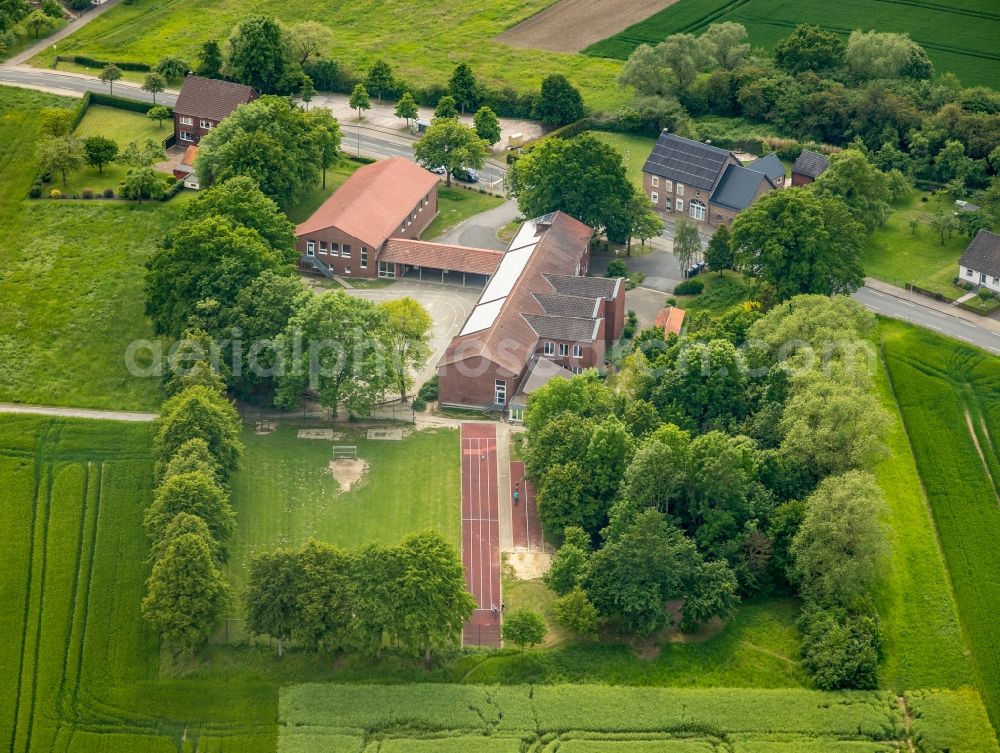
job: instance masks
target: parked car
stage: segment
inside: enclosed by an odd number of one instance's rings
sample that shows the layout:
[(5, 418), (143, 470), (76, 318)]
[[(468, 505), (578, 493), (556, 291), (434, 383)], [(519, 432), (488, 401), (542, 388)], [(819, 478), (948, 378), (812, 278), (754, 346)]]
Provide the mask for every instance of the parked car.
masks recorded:
[(479, 174), (475, 169), (462, 167), (454, 171), (453, 175), (456, 180), (469, 183), (477, 183), (479, 180)]
[(438, 165), (440, 166), (436, 166), (428, 167), (427, 169), (434, 174), (443, 175), (446, 173), (446, 167)]

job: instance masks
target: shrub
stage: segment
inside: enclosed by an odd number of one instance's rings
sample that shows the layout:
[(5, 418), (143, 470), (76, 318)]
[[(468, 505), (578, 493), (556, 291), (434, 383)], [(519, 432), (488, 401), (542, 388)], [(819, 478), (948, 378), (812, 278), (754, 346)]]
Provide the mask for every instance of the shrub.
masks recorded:
[(422, 412), (427, 409), (427, 401), (422, 398), (419, 395), (412, 400), (412, 407), (414, 411)]
[(113, 188), (109, 187), (104, 189), (103, 194), (104, 198), (111, 199), (115, 197), (115, 193)]
[(629, 274), (626, 281), (626, 289), (631, 290), (638, 286), (645, 280), (646, 276), (644, 272), (638, 271)]
[(609, 278), (623, 277), (627, 276), (628, 272), (625, 262), (618, 259), (614, 259), (608, 263), (606, 276)]
[(52, 189), (49, 194), (50, 198), (55, 199), (59, 199), (63, 197), (63, 193), (58, 189)]
[(42, 186), (37, 184), (31, 186), (28, 193), (29, 198), (33, 199), (37, 199), (41, 197), (42, 193)]
[(877, 672), (882, 646), (881, 632), (876, 614), (857, 614), (834, 608), (826, 609), (813, 606), (806, 609), (798, 623), (803, 636), (802, 649), (803, 665), (810, 674), (817, 687), (823, 690), (850, 689), (874, 689), (877, 685)]
[(674, 289), (674, 294), (679, 295), (697, 295), (701, 294), (704, 288), (704, 281), (697, 279), (689, 279), (678, 284)]
[(980, 288), (977, 293), (978, 297), (984, 301), (992, 299), (995, 294), (986, 288)]
[(94, 190), (88, 187), (82, 189), (80, 194), (82, 199), (93, 199), (95, 194)]
[(426, 402), (432, 402), (438, 400), (438, 377), (436, 374), (421, 386), (418, 392), (418, 398)]
[(598, 615), (597, 610), (589, 600), (585, 592), (578, 587), (556, 600), (554, 605), (555, 617), (557, 624), (577, 634), (585, 636), (593, 636), (597, 633)]

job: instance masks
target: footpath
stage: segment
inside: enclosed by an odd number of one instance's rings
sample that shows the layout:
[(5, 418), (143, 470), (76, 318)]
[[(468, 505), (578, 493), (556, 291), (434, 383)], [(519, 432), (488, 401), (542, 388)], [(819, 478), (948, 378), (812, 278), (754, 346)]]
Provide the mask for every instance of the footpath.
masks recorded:
[(939, 301), (933, 298), (886, 283), (871, 277), (866, 277), (864, 282), (865, 286), (884, 294), (893, 296), (902, 300), (937, 312), (944, 315), (959, 318), (1000, 335), (1000, 320), (987, 316), (979, 315), (961, 308), (950, 303)]

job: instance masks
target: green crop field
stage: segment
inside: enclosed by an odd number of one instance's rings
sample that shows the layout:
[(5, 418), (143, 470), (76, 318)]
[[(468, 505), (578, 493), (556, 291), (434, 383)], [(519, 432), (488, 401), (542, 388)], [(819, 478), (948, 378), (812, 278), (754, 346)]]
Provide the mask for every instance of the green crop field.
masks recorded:
[[(367, 743), (382, 751), (433, 751), (443, 753), (527, 751), (535, 752), (618, 753), (641, 751), (669, 753), (749, 753), (753, 751), (870, 753), (905, 749), (908, 736), (899, 698), (886, 692), (822, 693), (804, 690), (693, 690), (575, 685), (490, 687), (446, 685), (371, 686), (308, 684), (283, 689), (279, 709), (279, 753), (328, 753), (332, 751), (360, 751)], [(920, 708), (921, 717), (913, 726), (936, 746), (921, 750), (978, 753), (998, 750), (979, 698), (974, 693), (941, 691), (911, 695), (906, 701)]]
[(153, 335), (143, 311), (142, 292), (143, 262), (178, 214), (181, 201), (128, 205), (120, 202), (27, 200), (25, 195), (37, 171), (33, 157), (39, 135), (39, 113), (42, 108), (76, 106), (75, 100), (0, 86), (0, 235), (0, 400), (115, 409), (150, 409), (161, 400), (158, 380), (131, 377), (124, 366), (127, 344)]
[(237, 594), (244, 589), (246, 567), (252, 554), (283, 546), (298, 546), (310, 537), (349, 548), (372, 542), (396, 544), (408, 533), (427, 528), (436, 529), (459, 547), (460, 490), (458, 433), (453, 430), (428, 430), (412, 433), (401, 441), (367, 440), (364, 431), (343, 432), (336, 445), (356, 445), (358, 457), (369, 465), (364, 478), (349, 491), (342, 492), (329, 469), (334, 441), (297, 439), (297, 427), (284, 424), (268, 435), (256, 435), (250, 428), (244, 432), (246, 455), (232, 481), (232, 501), (237, 514), (237, 526), (228, 572)]
[(1000, 361), (980, 350), (898, 322), (882, 324), (884, 355), (923, 485), (927, 494), (950, 571), (962, 624), (970, 647), (979, 685), (994, 724), (1000, 728), (1000, 624), (1000, 561), (995, 554), (1000, 536), (1000, 425)]
[(1000, 36), (1000, 9), (993, 0), (957, 0), (947, 3), (923, 0), (844, 0), (835, 4), (816, 0), (681, 0), (637, 24), (586, 49), (585, 53), (600, 57), (625, 59), (639, 43), (655, 44), (674, 33), (699, 32), (713, 22), (734, 21), (746, 26), (752, 44), (769, 48), (799, 23), (812, 23), (844, 35), (857, 28), (887, 32), (906, 32), (926, 49), (938, 71), (954, 72), (966, 86), (983, 85), (1000, 88), (1000, 53), (996, 41)]
[[(493, 37), (549, 5), (553, 0), (489, 0), (472, 4), (464, 0), (362, 0), (350, 3), (317, 2), (313, 0), (290, 0), (279, 5), (261, 6), (260, 11), (278, 15), (287, 24), (313, 19), (332, 28), (334, 43), (323, 54), (352, 71), (363, 73), (378, 57), (386, 60), (401, 78), (417, 86), (445, 84), (454, 66), (461, 62), (469, 63), (481, 81), (496, 86), (510, 86), (520, 91), (536, 91), (544, 75), (562, 72), (577, 84), (590, 106), (610, 110), (621, 104), (626, 95), (613, 83), (621, 63), (581, 55), (528, 50), (496, 42)], [(141, 0), (119, 5), (58, 44), (59, 55), (85, 55), (104, 60), (156, 63), (164, 55), (178, 55), (193, 63), (201, 44), (208, 39), (225, 40), (236, 23), (253, 9), (239, 0), (171, 0), (165, 4)], [(48, 50), (33, 60), (34, 65), (50, 66), (56, 51)]]

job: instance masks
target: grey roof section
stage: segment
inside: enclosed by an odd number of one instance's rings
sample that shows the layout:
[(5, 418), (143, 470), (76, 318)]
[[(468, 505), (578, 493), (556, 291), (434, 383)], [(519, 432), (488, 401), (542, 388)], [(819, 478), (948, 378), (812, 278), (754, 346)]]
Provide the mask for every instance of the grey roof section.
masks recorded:
[(760, 158), (744, 166), (748, 169), (765, 174), (770, 180), (774, 181), (785, 177), (785, 169), (783, 164), (778, 156), (773, 152)]
[(556, 316), (594, 318), (597, 314), (600, 299), (596, 297), (585, 297), (569, 295), (537, 293), (533, 295), (541, 306), (545, 314)]
[(804, 149), (800, 154), (793, 165), (792, 172), (798, 174), (813, 178), (817, 177), (829, 167), (829, 156), (806, 149)]
[(523, 314), (524, 318), (540, 338), (549, 338), (555, 340), (578, 342), (593, 342), (596, 338), (599, 321), (591, 318), (580, 318), (531, 314)]
[(1000, 235), (981, 229), (967, 247), (960, 260), (960, 265), (995, 278), (1000, 278)]
[(765, 174), (746, 168), (730, 165), (726, 170), (717, 188), (710, 198), (711, 203), (739, 211), (743, 210), (752, 204), (757, 193), (763, 182), (773, 187)]
[(565, 275), (546, 274), (545, 277), (558, 294), (591, 298), (601, 297), (608, 298), (613, 298), (622, 278), (584, 277)]
[(517, 393), (512, 399), (510, 404), (516, 406), (526, 406), (527, 396), (544, 386), (554, 378), (562, 378), (569, 380), (575, 376), (572, 372), (547, 358), (538, 356), (529, 367), (527, 377), (523, 380)]
[(643, 172), (650, 173), (686, 185), (710, 191), (717, 181), (726, 164), (732, 157), (731, 153), (725, 150), (662, 131), (644, 165)]
[(188, 75), (185, 79), (173, 109), (176, 113), (216, 121), (220, 121), (226, 118), (240, 105), (251, 101), (257, 96), (252, 88), (242, 84), (192, 75)]

